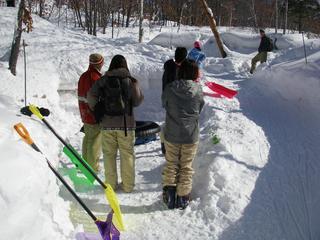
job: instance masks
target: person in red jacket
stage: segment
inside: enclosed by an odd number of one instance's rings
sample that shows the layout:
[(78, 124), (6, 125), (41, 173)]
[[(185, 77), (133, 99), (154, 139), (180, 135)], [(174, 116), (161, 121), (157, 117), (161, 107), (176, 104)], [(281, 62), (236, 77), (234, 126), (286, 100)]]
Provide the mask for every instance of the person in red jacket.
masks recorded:
[(82, 74), (79, 80), (78, 85), (78, 100), (80, 113), (82, 121), (84, 124), (84, 131), (85, 135), (83, 139), (82, 148), (82, 155), (84, 159), (88, 162), (93, 169), (97, 172), (99, 171), (99, 159), (101, 152), (101, 130), (99, 125), (96, 120), (92, 111), (90, 110), (87, 99), (87, 94), (93, 85), (101, 76), (101, 69), (104, 63), (104, 59), (102, 55), (96, 53), (90, 55), (89, 60), (90, 64), (88, 70)]

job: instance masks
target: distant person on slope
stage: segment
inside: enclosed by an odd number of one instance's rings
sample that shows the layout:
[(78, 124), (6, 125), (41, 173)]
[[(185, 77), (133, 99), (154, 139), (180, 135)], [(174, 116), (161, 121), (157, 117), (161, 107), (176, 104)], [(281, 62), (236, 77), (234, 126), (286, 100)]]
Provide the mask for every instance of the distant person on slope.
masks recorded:
[(136, 79), (132, 77), (128, 69), (127, 62), (125, 58), (121, 55), (117, 55), (112, 58), (108, 71), (93, 85), (88, 95), (89, 108), (94, 109), (100, 98), (104, 106), (105, 111), (101, 121), (102, 133), (102, 148), (104, 157), (105, 179), (106, 183), (110, 184), (113, 189), (118, 188), (118, 180), (116, 160), (118, 149), (120, 153), (120, 171), (122, 182), (120, 185), (124, 192), (132, 192), (135, 184), (135, 155), (134, 151), (135, 135), (135, 121), (133, 111), (133, 107), (139, 106), (142, 102), (144, 97)]
[(198, 67), (196, 63), (188, 60), (184, 60), (179, 68), (178, 79), (168, 85), (165, 89), (163, 95), (163, 103), (166, 110), (166, 116), (164, 134), (166, 153), (165, 155), (166, 161), (162, 174), (163, 190), (163, 200), (169, 209), (178, 208), (183, 209), (188, 206), (190, 199), (190, 195), (192, 188), (192, 177), (194, 172), (192, 164), (197, 152), (199, 140), (199, 116), (204, 104), (203, 94), (201, 86), (194, 81), (198, 76)]
[(97, 172), (99, 171), (99, 159), (101, 152), (101, 131), (100, 127), (95, 118), (93, 113), (89, 108), (87, 96), (88, 92), (96, 81), (101, 77), (101, 69), (104, 63), (104, 59), (102, 55), (95, 53), (97, 54), (91, 54), (89, 58), (89, 67), (87, 71), (81, 75), (78, 84), (78, 101), (81, 118), (84, 125), (84, 131), (85, 135), (83, 139), (82, 148), (82, 155), (84, 159), (88, 162), (93, 169)]
[(273, 49), (273, 45), (270, 38), (266, 36), (265, 31), (262, 29), (260, 29), (260, 35), (261, 39), (260, 44), (258, 50), (258, 54), (253, 58), (251, 62), (251, 67), (250, 72), (252, 75), (255, 70), (257, 62), (263, 63), (267, 61), (267, 52), (272, 51)]
[[(186, 58), (188, 53), (186, 48), (182, 47), (177, 47), (175, 51), (175, 54), (174, 59), (171, 59), (165, 62), (164, 67), (164, 72), (162, 78), (162, 95), (166, 86), (177, 79), (178, 73), (178, 69), (180, 68), (181, 64)], [(163, 132), (162, 130), (160, 134), (161, 142), (161, 149), (163, 154), (165, 154), (165, 150), (163, 136)]]
[(206, 55), (202, 52), (201, 47), (201, 42), (199, 41), (195, 41), (194, 43), (194, 47), (188, 54), (187, 58), (196, 62), (199, 68), (203, 68), (204, 63), (206, 58)]

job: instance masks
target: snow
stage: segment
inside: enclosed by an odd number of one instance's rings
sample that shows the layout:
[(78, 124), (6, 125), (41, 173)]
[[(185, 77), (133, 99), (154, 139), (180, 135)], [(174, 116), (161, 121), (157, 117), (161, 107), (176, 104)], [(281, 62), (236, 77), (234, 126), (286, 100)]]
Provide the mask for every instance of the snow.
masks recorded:
[[(106, 58), (105, 71), (114, 54), (122, 54), (127, 58), (130, 71), (140, 82), (145, 95), (145, 102), (136, 111), (137, 120), (151, 120), (163, 124), (164, 114), (160, 101), (163, 63), (174, 55), (174, 47), (180, 45), (191, 48), (194, 40), (199, 39), (204, 42), (203, 51), (208, 55), (203, 71), (205, 79), (238, 90), (239, 94), (234, 99), (214, 98), (207, 97), (200, 123), (201, 130), (199, 151), (194, 163), (195, 173), (191, 205), (185, 210), (167, 210), (161, 201), (161, 171), (165, 160), (161, 154), (159, 141), (136, 147), (136, 188), (132, 194), (117, 192), (127, 229), (120, 239), (213, 239), (229, 240), (268, 239), (318, 239), (320, 235), (319, 226), (319, 179), (320, 109), (319, 105), (320, 71), (320, 39), (305, 39), (309, 63), (305, 65), (302, 36), (298, 34), (277, 35), (279, 51), (269, 53), (267, 63), (259, 65), (255, 74), (251, 76), (248, 72), (251, 59), (256, 53), (260, 37), (247, 30), (236, 28), (219, 28), (228, 55), (226, 59), (221, 58), (210, 32), (210, 28), (181, 27), (180, 33), (174, 33), (176, 28), (146, 29), (145, 43), (138, 44), (138, 28), (119, 29), (116, 39), (110, 39), (111, 33), (108, 27), (106, 35), (91, 36), (81, 31), (60, 27), (34, 15), (34, 32), (22, 35), (27, 43), (27, 102), (51, 109), (51, 114), (46, 120), (80, 152), (83, 135), (79, 131), (81, 124), (78, 110), (76, 94), (77, 81), (81, 73), (86, 70), (89, 53), (100, 52)], [(62, 145), (39, 120), (18, 114), (23, 105), (24, 91), (23, 52), (20, 53), (16, 78), (7, 70), (7, 60), (12, 38), (16, 9), (0, 8), (0, 72), (0, 150), (1, 154), (0, 169), (0, 230), (2, 239), (75, 239), (76, 234), (84, 230), (97, 233), (95, 225), (67, 191), (55, 178), (46, 164), (44, 157), (22, 142), (13, 129), (14, 124), (21, 122), (25, 125), (36, 143), (56, 168), (61, 169), (59, 161), (68, 162), (61, 152)], [(104, 218), (109, 210), (103, 192), (97, 184), (90, 189), (75, 186), (77, 193), (97, 216)], [(217, 134), (221, 142), (215, 146), (212, 142), (212, 134)], [(102, 180), (105, 174), (99, 173)]]

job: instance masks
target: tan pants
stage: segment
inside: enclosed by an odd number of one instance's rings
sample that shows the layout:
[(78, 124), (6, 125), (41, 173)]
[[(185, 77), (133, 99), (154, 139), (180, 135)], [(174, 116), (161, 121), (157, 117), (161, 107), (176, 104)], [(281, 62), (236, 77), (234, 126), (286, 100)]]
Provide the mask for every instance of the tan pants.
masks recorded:
[(97, 173), (99, 170), (99, 160), (101, 152), (101, 130), (99, 125), (97, 124), (84, 124), (84, 129), (85, 135), (83, 139), (82, 148), (82, 156)]
[(125, 192), (130, 192), (133, 190), (135, 183), (135, 156), (134, 149), (135, 135), (135, 131), (128, 131), (126, 137), (124, 131), (120, 130), (102, 130), (102, 146), (104, 158), (105, 177), (105, 181), (109, 184), (115, 189), (117, 188), (118, 180), (117, 167), (116, 160), (118, 149), (120, 153), (120, 171), (122, 182), (122, 187)]
[(177, 186), (177, 194), (180, 196), (184, 196), (190, 194), (192, 187), (192, 178), (194, 171), (192, 167), (192, 163), (195, 157), (198, 147), (198, 142), (194, 144), (173, 144), (165, 140), (166, 153), (165, 157), (166, 159), (166, 163), (162, 173), (163, 186)]
[(263, 63), (267, 61), (267, 52), (261, 52), (259, 53), (252, 59), (251, 64), (251, 68), (250, 72), (254, 72), (256, 67), (257, 62)]

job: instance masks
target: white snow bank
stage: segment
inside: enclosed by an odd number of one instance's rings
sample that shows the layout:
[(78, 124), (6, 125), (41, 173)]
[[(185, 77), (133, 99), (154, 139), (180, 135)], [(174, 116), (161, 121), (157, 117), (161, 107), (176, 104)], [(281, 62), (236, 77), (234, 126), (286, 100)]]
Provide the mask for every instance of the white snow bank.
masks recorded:
[[(188, 48), (193, 48), (193, 42), (200, 39), (204, 42), (203, 47), (204, 51), (208, 57), (220, 57), (221, 55), (216, 45), (216, 41), (212, 34), (202, 34), (199, 32), (193, 31), (188, 32), (180, 33), (173, 33), (167, 32), (161, 33), (149, 42), (149, 44), (154, 45), (159, 45), (165, 47), (175, 47), (180, 46)], [(221, 28), (220, 32), (221, 31), (220, 35), (224, 45), (225, 51), (232, 51), (245, 54), (249, 54), (257, 51), (260, 43), (260, 38), (259, 34), (254, 34), (251, 32), (246, 31), (242, 32), (240, 28), (236, 28), (234, 31), (230, 32), (225, 29)], [(279, 50), (285, 50), (296, 47), (301, 47), (303, 43), (301, 34), (286, 34), (288, 35), (269, 33), (271, 34), (266, 34), (275, 41), (277, 38), (276, 45)], [(308, 41), (306, 38), (306, 44)]]
[[(259, 34), (236, 33), (232, 32), (225, 32), (221, 34), (224, 43), (230, 50), (242, 53), (249, 53), (256, 52), (259, 46), (260, 42), (260, 38)], [(293, 47), (297, 47), (302, 45), (302, 39), (301, 35), (297, 34), (289, 34), (285, 35), (279, 34), (267, 33), (267, 37), (268, 35), (274, 42), (277, 38), (276, 45), (279, 50), (288, 49)]]
[(50, 152), (45, 146), (54, 146), (42, 136), (46, 134), (42, 129), (40, 123), (15, 114), (19, 108), (11, 103), (13, 99), (0, 95), (0, 150), (1, 154), (0, 171), (0, 207), (1, 211), (0, 230), (2, 239), (23, 239), (27, 240), (42, 239), (68, 239), (72, 232), (73, 226), (69, 220), (68, 211), (68, 204), (58, 195), (59, 189), (56, 179), (47, 166), (45, 161), (42, 156), (21, 140), (13, 128), (13, 125), (19, 122), (23, 122), (40, 148), (50, 156)]
[(166, 33), (161, 33), (154, 38), (148, 43), (151, 45), (159, 45), (165, 47), (181, 47), (192, 48), (195, 41), (200, 39), (200, 33), (191, 32), (189, 33), (174, 33), (164, 32)]
[[(301, 240), (306, 239), (316, 239), (320, 236), (319, 223), (320, 210), (319, 205), (320, 194), (319, 190), (320, 174), (319, 156), (320, 132), (319, 124), (320, 120), (319, 92), (320, 88), (320, 50), (310, 56), (306, 65), (303, 58), (293, 61), (289, 61), (268, 67), (255, 73), (252, 80), (240, 83), (241, 88), (239, 98), (243, 114), (256, 124), (260, 126), (269, 141), (270, 149), (267, 164), (261, 169), (249, 202), (240, 219), (232, 224), (220, 235), (219, 239), (226, 240), (283, 239)], [(315, 45), (320, 40), (314, 40)], [(254, 154), (257, 158), (260, 154)]]
[(295, 61), (282, 63), (271, 66), (271, 70), (261, 71), (256, 73), (255, 76), (266, 88), (280, 95), (283, 99), (301, 107), (305, 113), (311, 112), (316, 113), (320, 111), (319, 105), (320, 99), (319, 90), (320, 92), (320, 45), (316, 52), (308, 57), (310, 63), (306, 64), (305, 61), (304, 56), (300, 56), (300, 59)]

